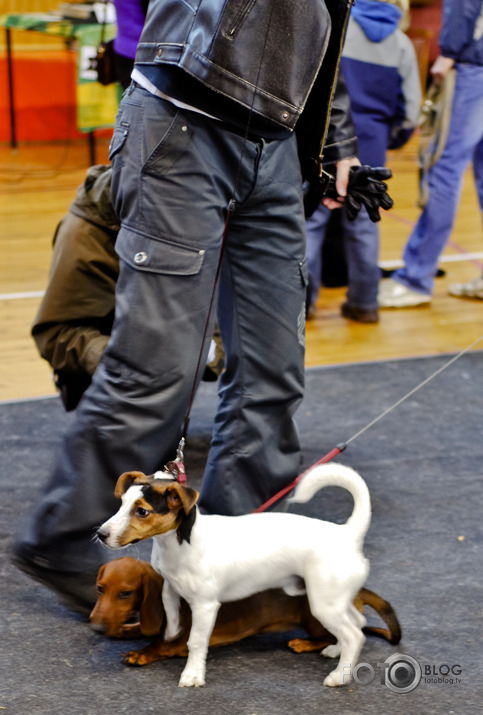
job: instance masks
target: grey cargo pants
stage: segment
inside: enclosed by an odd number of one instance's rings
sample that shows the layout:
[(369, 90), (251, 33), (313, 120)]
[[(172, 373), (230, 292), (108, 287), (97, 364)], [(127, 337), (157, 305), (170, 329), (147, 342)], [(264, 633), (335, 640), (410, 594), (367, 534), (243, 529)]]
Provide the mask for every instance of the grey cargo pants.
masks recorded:
[(226, 354), (226, 369), (220, 378), (218, 410), (199, 504), (208, 512), (227, 514), (249, 513), (297, 476), (300, 464), (299, 441), (293, 417), (303, 395), (305, 300), (307, 278), (301, 179), (295, 139), (266, 141), (227, 130), (226, 125), (196, 113), (182, 110), (133, 86), (124, 95), (111, 144), (113, 204), (123, 224), (116, 245), (121, 264), (116, 293), (115, 323), (105, 355), (64, 439), (60, 457), (21, 538), (27, 554), (42, 554), (45, 562), (61, 570), (82, 570), (107, 560), (92, 536), (96, 528), (119, 508), (113, 492), (118, 475), (131, 469), (152, 473), (174, 457), (191, 392), (217, 267), (228, 204), (235, 201), (224, 249), (217, 304), (217, 317)]

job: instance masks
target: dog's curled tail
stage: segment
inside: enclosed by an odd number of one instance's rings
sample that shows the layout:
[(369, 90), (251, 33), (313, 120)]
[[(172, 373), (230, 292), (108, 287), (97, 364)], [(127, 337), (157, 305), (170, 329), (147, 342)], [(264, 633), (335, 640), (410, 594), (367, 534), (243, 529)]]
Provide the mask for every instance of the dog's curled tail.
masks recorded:
[(294, 503), (307, 503), (321, 488), (332, 486), (340, 487), (349, 491), (354, 499), (354, 508), (351, 516), (345, 525), (353, 530), (357, 538), (362, 541), (370, 525), (371, 513), (371, 504), (369, 491), (365, 482), (359, 474), (350, 467), (337, 463), (329, 463), (313, 467), (302, 479), (296, 488), (294, 495), (290, 501)]

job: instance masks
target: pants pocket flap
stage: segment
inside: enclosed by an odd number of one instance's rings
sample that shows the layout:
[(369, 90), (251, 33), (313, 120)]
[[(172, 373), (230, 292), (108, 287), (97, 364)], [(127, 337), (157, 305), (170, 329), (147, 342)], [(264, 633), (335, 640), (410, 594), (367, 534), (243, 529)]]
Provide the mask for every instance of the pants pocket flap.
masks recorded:
[(153, 237), (122, 226), (116, 242), (116, 252), (122, 260), (133, 268), (154, 273), (174, 275), (196, 275), (200, 270), (203, 262), (205, 250), (180, 244), (165, 238)]

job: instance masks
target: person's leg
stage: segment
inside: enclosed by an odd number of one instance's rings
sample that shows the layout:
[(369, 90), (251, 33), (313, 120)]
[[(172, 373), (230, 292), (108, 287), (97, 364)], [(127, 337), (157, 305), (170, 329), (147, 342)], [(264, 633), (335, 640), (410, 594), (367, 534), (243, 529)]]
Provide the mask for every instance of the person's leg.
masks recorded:
[(200, 507), (210, 512), (236, 514), (251, 512), (293, 480), (300, 470), (300, 446), (293, 415), (303, 395), (306, 274), (304, 226), (300, 172), (293, 139), (282, 142), (261, 143), (255, 185), (242, 182), (236, 190), (237, 205), (229, 229), (220, 284), (219, 323), (226, 354), (226, 369), (220, 378), (220, 405), (216, 416), (213, 437), (201, 492)]
[[(208, 472), (217, 472), (223, 484), (228, 470), (229, 508), (233, 512), (250, 510), (264, 492), (270, 495), (277, 482), (284, 485), (297, 474), (300, 460), (298, 438), (292, 417), (302, 395), (303, 373), (305, 249), (301, 194), (294, 140), (276, 154), (286, 159), (266, 163), (267, 171), (259, 171), (257, 187), (252, 177), (260, 161), (260, 145), (223, 131), (220, 124), (191, 113), (180, 112), (139, 89), (125, 95), (113, 141), (113, 200), (123, 222), (117, 244), (121, 267), (116, 296), (116, 315), (112, 335), (101, 363), (65, 437), (60, 457), (35, 509), (18, 536), (13, 552), (30, 574), (65, 595), (61, 582), (44, 577), (48, 571), (79, 576), (70, 593), (75, 596), (80, 584), (87, 584), (106, 557), (93, 537), (96, 528), (117, 509), (112, 489), (121, 472), (136, 469), (150, 474), (174, 455), (190, 396), (218, 260), (226, 213), (243, 155), (241, 209), (235, 221), (223, 283), (227, 295), (220, 298), (222, 338), (229, 337), (228, 363)], [(246, 494), (259, 478), (263, 485), (254, 496)], [(240, 318), (240, 329), (232, 318)]]
[(473, 172), (480, 208), (483, 216), (483, 136), (482, 138), (476, 147), (473, 156)]
[[(235, 135), (221, 147), (217, 123), (189, 112), (184, 113), (138, 89), (125, 95), (112, 144), (113, 162), (113, 201), (123, 223), (115, 246), (121, 258), (112, 335), (92, 383), (78, 406), (73, 424), (65, 436), (61, 453), (47, 487), (40, 493), (37, 505), (17, 538), (14, 553), (44, 569), (79, 572), (95, 570), (108, 556), (93, 538), (96, 528), (118, 509), (113, 493), (117, 478), (123, 471), (136, 470), (151, 473), (174, 457), (193, 384), (215, 276), (225, 218), (244, 141)], [(208, 352), (209, 339), (203, 351)]]
[(379, 251), (379, 235), (378, 224), (371, 221), (366, 210), (363, 206), (354, 221), (349, 221), (344, 211), (342, 219), (343, 235), (348, 271), (347, 307), (356, 308), (367, 313), (376, 313), (378, 308), (377, 297), (380, 276), (380, 269), (378, 265)]
[(321, 283), (322, 261), (322, 247), (328, 222), (330, 217), (330, 211), (321, 203), (313, 214), (306, 221), (306, 229), (307, 241), (306, 250), (307, 264), (310, 282), (310, 305), (315, 305), (320, 291)]
[(393, 280), (415, 291), (430, 295), (432, 291), (438, 260), (449, 238), (454, 222), (462, 188), (464, 173), (473, 156), (474, 150), (483, 137), (483, 90), (483, 67), (468, 65), (458, 65), (450, 126), (446, 145), (441, 157), (429, 173), (429, 200), (407, 242), (403, 256), (405, 267), (396, 271), (392, 276)]
[[(451, 295), (458, 297), (483, 300), (483, 276), (480, 269), (480, 274), (474, 278), (464, 283), (454, 283), (449, 286), (448, 290)], [(473, 173), (481, 212), (483, 213), (483, 138), (476, 148), (473, 157)]]

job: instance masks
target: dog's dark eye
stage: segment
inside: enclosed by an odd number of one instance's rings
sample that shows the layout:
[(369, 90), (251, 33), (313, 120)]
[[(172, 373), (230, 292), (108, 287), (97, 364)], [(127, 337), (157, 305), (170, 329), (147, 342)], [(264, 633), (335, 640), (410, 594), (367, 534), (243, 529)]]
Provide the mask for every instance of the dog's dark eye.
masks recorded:
[(124, 600), (128, 599), (132, 594), (132, 591), (123, 591), (125, 592), (120, 592), (118, 595), (119, 599)]
[(103, 594), (103, 588), (99, 585), (97, 585), (96, 588), (98, 594), (101, 595)]
[(135, 510), (135, 515), (141, 518), (145, 518), (150, 515), (150, 511), (146, 509), (141, 507), (137, 507)]

